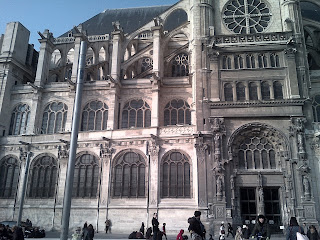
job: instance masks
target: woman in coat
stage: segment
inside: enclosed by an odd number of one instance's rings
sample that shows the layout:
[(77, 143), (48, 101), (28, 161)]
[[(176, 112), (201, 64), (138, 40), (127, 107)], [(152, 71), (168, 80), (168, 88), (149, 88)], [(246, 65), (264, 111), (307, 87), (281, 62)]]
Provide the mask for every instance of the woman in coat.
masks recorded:
[(304, 232), (303, 228), (299, 226), (296, 218), (295, 217), (291, 217), (289, 225), (286, 231), (286, 240), (297, 240), (297, 232), (298, 232), (302, 234), (304, 234)]

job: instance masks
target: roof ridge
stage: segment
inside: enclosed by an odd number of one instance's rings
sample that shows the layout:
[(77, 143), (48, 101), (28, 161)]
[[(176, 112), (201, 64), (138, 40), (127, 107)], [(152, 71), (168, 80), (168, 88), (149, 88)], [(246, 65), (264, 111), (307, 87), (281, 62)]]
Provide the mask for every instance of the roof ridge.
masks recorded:
[(137, 7), (123, 8), (107, 9), (104, 10), (100, 13), (103, 13), (107, 11), (122, 10), (137, 9), (143, 8), (147, 8), (162, 7), (169, 7), (173, 5), (158, 5), (156, 6), (147, 6)]

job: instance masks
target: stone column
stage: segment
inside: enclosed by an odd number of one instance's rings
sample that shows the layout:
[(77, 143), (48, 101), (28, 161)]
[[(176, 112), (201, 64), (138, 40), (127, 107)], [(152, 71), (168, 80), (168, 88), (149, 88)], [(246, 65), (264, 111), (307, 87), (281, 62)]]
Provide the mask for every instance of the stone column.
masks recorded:
[(111, 76), (115, 81), (119, 81), (120, 77), (120, 67), (121, 55), (120, 57), (121, 49), (121, 45), (123, 38), (123, 32), (119, 22), (113, 22), (114, 30), (112, 33), (112, 42), (113, 46), (112, 49), (111, 68)]
[(100, 231), (102, 230), (105, 225), (105, 221), (108, 217), (108, 208), (110, 200), (111, 194), (111, 177), (112, 165), (111, 167), (112, 160), (112, 156), (115, 152), (115, 149), (113, 148), (110, 139), (105, 142), (100, 144), (100, 159), (102, 166), (101, 179), (100, 194), (100, 198), (98, 216), (98, 226), (100, 226)]
[(58, 180), (57, 188), (55, 198), (55, 208), (53, 224), (53, 229), (60, 229), (61, 225), (62, 213), (63, 204), (64, 196), (65, 186), (67, 171), (67, 167), (69, 156), (69, 143), (65, 142), (67, 143), (58, 146), (58, 161), (59, 165)]
[(152, 82), (152, 101), (151, 122), (151, 126), (154, 127), (158, 127), (159, 125), (159, 93), (160, 89), (161, 73), (164, 71), (161, 71), (162, 61), (163, 60), (161, 46), (161, 40), (163, 33), (163, 28), (161, 24), (160, 23), (160, 19), (155, 19), (155, 25), (157, 25), (151, 28), (151, 29), (153, 33), (153, 76), (151, 80)]
[(211, 73), (209, 79), (210, 93), (209, 91), (208, 97), (211, 101), (216, 102), (222, 100), (220, 99), (219, 72), (219, 52), (216, 51), (212, 49), (210, 50), (209, 50), (210, 66)]
[(53, 39), (53, 37), (52, 32), (51, 34), (47, 28), (43, 33), (44, 34), (40, 34), (40, 35), (42, 39), (39, 40), (40, 44), (40, 50), (37, 68), (36, 76), (34, 85), (40, 87), (44, 86), (47, 81), (49, 73), (49, 69), (51, 60), (51, 56), (54, 48)]
[[(159, 152), (160, 148), (159, 143), (157, 137), (153, 136), (149, 142), (148, 149), (148, 154), (150, 159), (148, 165), (149, 165), (148, 172), (149, 196), (148, 195), (149, 200), (149, 204), (148, 208), (150, 209), (149, 213), (157, 212), (159, 196), (160, 191), (159, 190), (158, 180), (159, 178)], [(152, 215), (148, 216), (151, 220), (152, 216)]]

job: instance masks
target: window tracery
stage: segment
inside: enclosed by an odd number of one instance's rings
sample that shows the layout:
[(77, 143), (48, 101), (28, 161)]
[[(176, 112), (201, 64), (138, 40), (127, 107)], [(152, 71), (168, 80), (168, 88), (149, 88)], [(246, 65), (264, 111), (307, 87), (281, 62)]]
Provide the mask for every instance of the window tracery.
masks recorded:
[(271, 19), (272, 14), (271, 14), (270, 10), (264, 1), (260, 0), (230, 0), (224, 8), (223, 15), (224, 22), (228, 29), (233, 32), (239, 34), (252, 34), (262, 32), (267, 28)]
[(177, 77), (188, 76), (189, 72), (189, 56), (185, 53), (180, 53), (173, 58), (172, 63), (172, 77)]
[(150, 127), (151, 125), (151, 111), (150, 107), (146, 102), (141, 99), (139, 100), (132, 100), (125, 105), (122, 111), (122, 128), (127, 128), (146, 127)]
[(52, 198), (54, 197), (57, 179), (58, 172), (57, 171), (57, 162), (53, 157), (49, 156), (43, 156), (34, 161), (30, 169), (30, 173), (29, 196), (31, 198)]
[(181, 99), (174, 99), (169, 102), (165, 107), (164, 112), (164, 125), (166, 126), (170, 125), (183, 124), (191, 124), (191, 113), (189, 104), (185, 101)]
[(95, 100), (97, 101), (92, 101), (86, 105), (83, 109), (82, 114), (81, 131), (99, 130), (103, 130), (107, 129), (108, 111), (108, 107), (105, 103)]
[(72, 193), (73, 197), (80, 198), (93, 198), (97, 196), (99, 176), (99, 166), (98, 161), (95, 156), (94, 156), (90, 154), (83, 154), (76, 159), (74, 176), (73, 187), (73, 191)]
[(18, 184), (19, 176), (19, 163), (17, 159), (9, 156), (7, 156), (2, 159), (0, 163), (0, 198), (14, 198), (16, 193)]
[(53, 102), (49, 104), (48, 104), (44, 111), (43, 115), (41, 133), (44, 134), (51, 134), (59, 132), (64, 130), (67, 117), (67, 112), (68, 108), (67, 105), (61, 102)]
[(233, 101), (233, 88), (232, 84), (228, 83), (224, 85), (224, 91), (225, 101)]
[(30, 107), (26, 104), (19, 104), (19, 105), (15, 107), (12, 113), (11, 118), (9, 133), (9, 135), (16, 135), (25, 134), (26, 132), (27, 127), (29, 119), (30, 111)]
[(160, 172), (161, 180), (161, 198), (188, 198), (192, 196), (190, 191), (191, 187), (190, 181), (191, 183), (190, 165), (188, 157), (182, 153), (177, 151), (173, 151), (166, 156), (163, 161), (161, 165), (161, 174)]
[(144, 158), (139, 154), (130, 150), (125, 152), (119, 156), (113, 169), (113, 197), (125, 197), (132, 198), (145, 197), (145, 182), (146, 172), (145, 174), (146, 164)]

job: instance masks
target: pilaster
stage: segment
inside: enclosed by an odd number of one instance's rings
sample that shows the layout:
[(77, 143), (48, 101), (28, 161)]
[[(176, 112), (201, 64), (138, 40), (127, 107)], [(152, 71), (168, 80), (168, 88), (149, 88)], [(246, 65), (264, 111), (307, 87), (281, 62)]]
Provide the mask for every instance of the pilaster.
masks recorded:
[(47, 29), (42, 33), (44, 34), (38, 33), (41, 37), (40, 41), (39, 39), (40, 45), (40, 50), (37, 69), (35, 81), (35, 85), (41, 87), (45, 85), (47, 80), (49, 76), (49, 69), (51, 60), (51, 56), (54, 49), (53, 38), (53, 36), (51, 32)]
[(160, 149), (159, 142), (158, 138), (156, 136), (152, 136), (151, 140), (148, 143), (148, 154), (150, 159), (148, 164), (149, 166), (148, 176), (149, 176), (148, 180), (149, 188), (150, 189), (148, 199), (149, 197), (149, 209), (155, 210), (152, 212), (157, 212), (158, 203), (159, 199), (159, 187), (158, 182), (159, 176), (159, 164), (160, 166), (159, 159), (159, 153)]
[(112, 33), (112, 42), (113, 46), (112, 49), (111, 68), (111, 76), (115, 81), (119, 81), (120, 77), (120, 67), (121, 55), (120, 57), (121, 50), (121, 46), (123, 38), (123, 31), (121, 27), (119, 22), (113, 22), (114, 30)]

